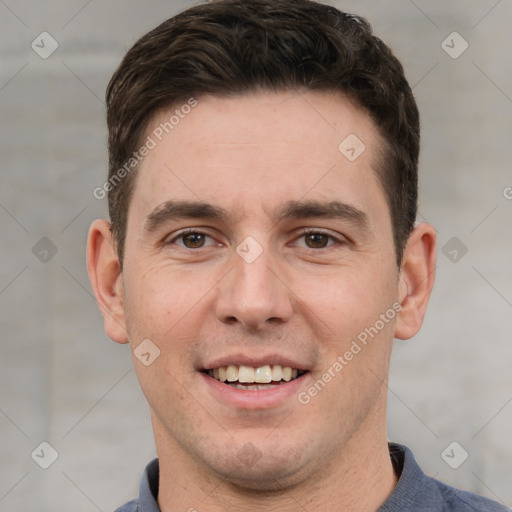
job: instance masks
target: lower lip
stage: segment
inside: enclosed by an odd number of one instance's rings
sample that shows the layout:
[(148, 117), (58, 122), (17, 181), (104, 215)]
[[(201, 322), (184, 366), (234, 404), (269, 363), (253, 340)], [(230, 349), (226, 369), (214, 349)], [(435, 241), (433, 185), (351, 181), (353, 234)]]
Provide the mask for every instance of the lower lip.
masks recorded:
[(262, 390), (243, 390), (232, 387), (215, 379), (200, 371), (200, 374), (215, 397), (221, 401), (239, 408), (251, 410), (260, 409), (267, 409), (274, 408), (284, 403), (291, 397), (297, 397), (299, 389), (309, 374), (308, 372), (291, 381), (277, 385), (274, 387)]

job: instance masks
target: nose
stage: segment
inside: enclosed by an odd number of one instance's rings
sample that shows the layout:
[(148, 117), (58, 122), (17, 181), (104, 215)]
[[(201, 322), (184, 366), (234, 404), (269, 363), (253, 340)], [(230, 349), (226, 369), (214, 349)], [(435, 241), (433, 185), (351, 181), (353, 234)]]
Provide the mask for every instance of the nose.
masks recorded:
[(220, 283), (216, 303), (216, 313), (218, 320), (226, 324), (239, 324), (252, 331), (260, 331), (272, 324), (277, 325), (290, 321), (293, 311), (293, 294), (280, 274), (277, 266), (266, 249), (255, 261), (249, 262), (237, 254), (233, 256), (234, 265), (232, 269)]

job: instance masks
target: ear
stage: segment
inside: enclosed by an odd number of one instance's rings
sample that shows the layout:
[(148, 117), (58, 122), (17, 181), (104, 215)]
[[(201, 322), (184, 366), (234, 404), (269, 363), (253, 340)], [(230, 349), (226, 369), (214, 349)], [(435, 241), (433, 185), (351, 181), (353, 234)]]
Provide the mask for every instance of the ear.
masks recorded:
[(434, 228), (425, 222), (417, 226), (411, 234), (403, 254), (399, 280), (399, 300), (402, 307), (395, 326), (395, 337), (401, 339), (408, 339), (412, 337), (418, 332), (422, 325), (430, 295), (434, 284), (436, 263), (436, 234)]
[(110, 224), (105, 220), (95, 220), (91, 226), (88, 237), (87, 252), (87, 267), (90, 281), (99, 307), (104, 318), (105, 330), (108, 336), (114, 341), (120, 343), (128, 343), (128, 337), (126, 329), (124, 306), (123, 283), (119, 260), (110, 229)]

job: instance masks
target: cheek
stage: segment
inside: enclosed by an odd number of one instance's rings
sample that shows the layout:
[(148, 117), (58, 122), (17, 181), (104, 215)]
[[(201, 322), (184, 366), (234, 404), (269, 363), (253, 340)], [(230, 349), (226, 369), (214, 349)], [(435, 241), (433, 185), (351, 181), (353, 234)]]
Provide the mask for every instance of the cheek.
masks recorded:
[(172, 318), (178, 314), (169, 293), (162, 293), (162, 287), (148, 279), (143, 279), (136, 281), (130, 286), (125, 289), (125, 308), (127, 315), (127, 327), (130, 339), (134, 344), (137, 340), (134, 338), (148, 338), (155, 341), (160, 338), (165, 328), (169, 329), (172, 324)]
[[(339, 343), (355, 337), (366, 328), (374, 325), (376, 321), (392, 307), (397, 291), (396, 276), (388, 269), (374, 265), (370, 265), (365, 269), (358, 267), (339, 267), (333, 272), (312, 276), (297, 276), (293, 289), (300, 301), (303, 300), (305, 310), (310, 309), (319, 322), (325, 326), (333, 343)], [(388, 323), (385, 329), (380, 330), (387, 331)]]
[(143, 339), (149, 339), (157, 345), (161, 352), (159, 359), (161, 369), (175, 375), (177, 370), (184, 375), (194, 358), (200, 344), (198, 333), (213, 311), (212, 299), (218, 278), (210, 273), (178, 269), (167, 266), (162, 266), (149, 270), (131, 273), (132, 279), (125, 288), (125, 309), (127, 313), (127, 328), (133, 350)]
[(195, 282), (179, 271), (163, 265), (146, 268), (141, 265), (136, 268), (131, 268), (126, 274), (131, 276), (125, 285), (125, 307), (127, 314), (127, 321), (129, 333), (134, 333), (150, 338), (161, 339), (182, 319), (193, 312), (193, 305), (197, 303), (202, 292)]

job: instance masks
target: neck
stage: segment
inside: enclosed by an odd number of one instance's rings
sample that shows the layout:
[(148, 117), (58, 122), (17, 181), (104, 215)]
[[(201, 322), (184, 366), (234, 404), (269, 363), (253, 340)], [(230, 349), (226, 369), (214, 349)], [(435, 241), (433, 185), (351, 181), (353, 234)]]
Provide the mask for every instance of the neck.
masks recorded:
[(203, 465), (191, 462), (184, 452), (155, 426), (155, 436), (160, 464), (160, 480), (158, 502), (162, 512), (193, 511), (206, 510), (213, 512), (255, 512), (271, 510), (278, 512), (289, 512), (303, 509), (312, 512), (346, 511), (375, 512), (382, 505), (393, 490), (397, 482), (389, 454), (384, 426), (379, 435), (374, 424), (367, 434), (358, 432), (343, 446), (343, 453), (310, 472), (308, 476), (290, 485), (283, 485), (280, 490), (266, 491), (247, 490), (229, 481), (229, 476), (217, 475)]

